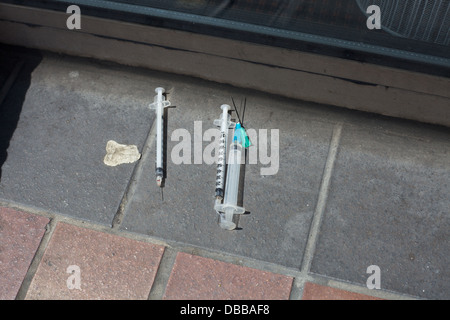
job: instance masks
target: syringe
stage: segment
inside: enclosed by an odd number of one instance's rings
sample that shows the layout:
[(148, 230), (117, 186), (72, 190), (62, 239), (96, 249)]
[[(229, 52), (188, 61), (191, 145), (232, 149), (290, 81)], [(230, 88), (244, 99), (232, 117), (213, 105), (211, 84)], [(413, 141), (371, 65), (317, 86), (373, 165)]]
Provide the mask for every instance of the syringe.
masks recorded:
[(230, 146), (230, 151), (227, 172), (225, 190), (224, 200), (223, 204), (217, 204), (216, 209), (220, 214), (220, 225), (222, 229), (232, 230), (236, 228), (236, 224), (232, 220), (234, 214), (242, 214), (245, 212), (245, 208), (237, 205), (241, 159), (242, 148), (241, 141), (241, 137), (239, 131), (241, 125), (236, 124), (235, 134), (233, 138), (233, 142)]
[(156, 162), (155, 170), (156, 176), (156, 181), (158, 186), (161, 187), (162, 181), (164, 176), (163, 157), (163, 148), (164, 130), (163, 125), (164, 121), (163, 116), (163, 108), (170, 106), (170, 101), (166, 101), (163, 95), (166, 89), (159, 87), (154, 90), (157, 94), (154, 98), (154, 102), (149, 106), (156, 108)]
[(214, 125), (219, 126), (220, 128), (221, 136), (220, 134), (217, 162), (217, 167), (215, 197), (216, 195), (215, 207), (220, 204), (223, 199), (224, 195), (225, 172), (226, 170), (226, 149), (228, 137), (228, 129), (233, 128), (235, 124), (231, 121), (231, 117), (228, 112), (231, 106), (224, 104), (221, 105), (222, 113), (221, 118), (214, 120)]

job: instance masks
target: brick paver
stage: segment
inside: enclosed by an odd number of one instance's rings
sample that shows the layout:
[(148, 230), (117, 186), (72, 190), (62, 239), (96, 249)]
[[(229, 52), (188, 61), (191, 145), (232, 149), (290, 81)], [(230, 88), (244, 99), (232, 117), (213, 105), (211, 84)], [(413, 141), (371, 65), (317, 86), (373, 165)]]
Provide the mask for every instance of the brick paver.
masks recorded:
[(0, 207), (0, 300), (10, 300), (15, 298), (18, 292), (37, 249), (45, 232), (45, 227), (49, 222), (48, 218), (19, 211), (13, 209)]
[(290, 277), (236, 265), (185, 253), (178, 253), (167, 287), (165, 294), (163, 298), (168, 300), (189, 299), (211, 300), (256, 299), (268, 299), (275, 300), (288, 299), (291, 291), (292, 283), (293, 279)]
[(79, 227), (63, 223), (58, 223), (30, 286), (26, 299), (101, 299), (105, 300), (120, 299), (147, 299), (152, 285), (165, 247)]
[(380, 300), (380, 299), (366, 295), (360, 294), (339, 289), (326, 286), (319, 285), (314, 283), (307, 282), (305, 285), (302, 299), (305, 300)]

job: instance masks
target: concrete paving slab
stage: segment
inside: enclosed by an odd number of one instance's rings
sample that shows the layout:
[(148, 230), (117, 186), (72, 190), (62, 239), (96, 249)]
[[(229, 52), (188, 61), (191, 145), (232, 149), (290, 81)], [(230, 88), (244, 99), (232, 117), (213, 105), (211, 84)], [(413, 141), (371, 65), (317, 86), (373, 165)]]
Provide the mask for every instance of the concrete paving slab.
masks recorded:
[(12, 300), (16, 298), (25, 276), (45, 232), (46, 225), (49, 223), (49, 219), (41, 216), (34, 215), (8, 208), (0, 207), (0, 300)]
[[(390, 298), (409, 296), (448, 299), (450, 278), (448, 271), (449, 233), (449, 149), (450, 133), (447, 129), (319, 106), (179, 76), (48, 54), (41, 60), (27, 61), (0, 107), (0, 201), (19, 203), (18, 207), (35, 207), (50, 214), (69, 216), (77, 226), (86, 220), (97, 222), (89, 225), (98, 231), (97, 223), (110, 225), (125, 191), (129, 186), (124, 215), (115, 221), (117, 235), (126, 231), (127, 239), (106, 233), (58, 223), (51, 238), (28, 291), (27, 298), (128, 298), (145, 299), (149, 293), (160, 260), (163, 266), (156, 278), (155, 296), (162, 297), (169, 277), (160, 273), (174, 269), (165, 297), (194, 293), (181, 280), (192, 274), (185, 270), (198, 264), (190, 280), (197, 284), (206, 278), (221, 281), (223, 274), (205, 273), (202, 267), (232, 271), (233, 279), (227, 285), (199, 287), (198, 296), (212, 292), (220, 296), (225, 286), (230, 296), (247, 291), (241, 284), (247, 281), (244, 265), (261, 266), (260, 260), (276, 264), (266, 268), (300, 276), (297, 280), (323, 284), (323, 276), (332, 278), (336, 288), (358, 288), (365, 285), (368, 278), (367, 268), (372, 265), (380, 266), (381, 291), (375, 295)], [(201, 139), (221, 112), (220, 104), (231, 103), (230, 95), (238, 103), (247, 96), (246, 128), (256, 130), (252, 141), (258, 148), (250, 148), (245, 173), (242, 204), (249, 212), (237, 219), (238, 229), (230, 232), (220, 229), (213, 209), (216, 166), (205, 161), (211, 148), (209, 139)], [(0, 208), (0, 249), (0, 264), (22, 262), (11, 272), (4, 272), (9, 280), (2, 292), (12, 299), (16, 294), (30, 260), (16, 260), (19, 253), (31, 259), (48, 219), (36, 221), (14, 213), (6, 220)], [(150, 145), (143, 147), (155, 116), (146, 107), (155, 94), (154, 88), (164, 86), (174, 107), (168, 110), (167, 177), (163, 193), (156, 187), (153, 136)], [(312, 223), (333, 129), (337, 123), (343, 129), (334, 169), (330, 173), (329, 198), (323, 198), (326, 211), (317, 210), (318, 225)], [(124, 144), (136, 144), (143, 154), (138, 167), (135, 162), (111, 167), (104, 164), (105, 148), (109, 139)], [(351, 293), (306, 282), (303, 298), (362, 298)], [(75, 259), (81, 265), (83, 292), (68, 288), (68, 266), (76, 265)], [(129, 231), (140, 233), (136, 238), (160, 238), (174, 245), (161, 261), (163, 247), (131, 240)], [(185, 149), (191, 164), (175, 162), (180, 146), (176, 134), (187, 134), (191, 153)], [(267, 129), (269, 144), (253, 165), (252, 153), (263, 144), (263, 132), (258, 129)], [(175, 253), (185, 250), (186, 244), (190, 253), (224, 258), (227, 263), (182, 253), (175, 260)], [(289, 271), (280, 265), (296, 269), (310, 265), (312, 259), (310, 275)], [(274, 175), (261, 176), (261, 169), (272, 167), (277, 171)], [(277, 133), (271, 129), (279, 129), (279, 149), (271, 139)], [(310, 249), (303, 265), (302, 260), (307, 241)], [(286, 295), (292, 278), (288, 276), (288, 285), (278, 292)], [(278, 150), (279, 164), (263, 161), (272, 160)], [(0, 69), (6, 79), (11, 68)], [(30, 230), (34, 240), (21, 236)], [(292, 298), (300, 295), (295, 284)], [(134, 257), (134, 249), (143, 250)]]
[(366, 285), (369, 278), (371, 285), (376, 285), (375, 271), (366, 272), (370, 265), (379, 266), (379, 277), (381, 289), (394, 291), (421, 297), (444, 299), (450, 298), (450, 275), (449, 271), (450, 233), (450, 133), (448, 129), (428, 127), (420, 124), (391, 122), (378, 119), (378, 121), (363, 121), (357, 125), (351, 125), (344, 128), (329, 192), (328, 200), (311, 269), (314, 273)]
[(109, 140), (114, 140), (119, 143), (136, 145), (141, 149), (147, 137), (154, 118), (154, 112), (148, 109), (150, 95), (145, 92), (151, 91), (145, 81), (137, 81), (130, 72), (119, 71), (114, 68), (75, 59), (63, 58), (56, 55), (47, 55), (35, 69), (25, 68), (6, 97), (2, 105), (2, 122), (11, 127), (3, 138), (10, 140), (0, 144), (7, 149), (1, 168), (0, 199), (40, 208), (78, 218), (110, 225), (117, 211), (136, 164), (125, 164), (115, 167), (106, 166), (103, 162), (106, 152), (106, 145)]
[[(255, 93), (247, 96), (247, 108), (244, 121), (249, 132), (254, 129), (257, 137), (252, 139), (253, 146), (248, 149), (248, 164), (246, 165), (242, 204), (248, 212), (238, 218), (238, 229), (231, 231), (222, 230), (217, 223), (218, 217), (214, 209), (216, 164), (207, 164), (204, 156), (210, 152), (211, 142), (201, 139), (206, 130), (214, 128), (213, 121), (221, 115), (220, 106), (225, 103), (232, 105), (231, 95), (239, 106), (244, 97), (241, 92), (227, 87), (204, 85), (200, 83), (178, 85), (173, 82), (174, 88), (168, 97), (176, 108), (168, 109), (167, 177), (162, 197), (155, 181), (155, 145), (150, 146), (148, 155), (142, 159), (143, 163), (142, 172), (138, 179), (136, 190), (126, 208), (122, 228), (130, 231), (168, 240), (179, 242), (275, 263), (294, 268), (300, 267), (312, 217), (315, 207), (333, 130), (333, 123), (321, 121), (300, 105), (286, 102)], [(187, 159), (192, 164), (177, 164), (174, 158), (178, 156), (183, 139), (190, 139), (188, 145), (192, 147)], [(264, 155), (275, 156), (278, 152), (279, 164), (264, 162)], [(260, 175), (263, 168), (273, 170), (273, 175)], [(278, 133), (279, 137), (279, 148), (274, 148), (278, 142), (270, 140)], [(258, 129), (267, 129), (267, 145), (263, 139), (265, 134)], [(187, 138), (178, 138), (177, 133), (188, 134)], [(196, 157), (196, 150), (200, 150), (200, 157)], [(255, 159), (254, 151), (259, 152)]]

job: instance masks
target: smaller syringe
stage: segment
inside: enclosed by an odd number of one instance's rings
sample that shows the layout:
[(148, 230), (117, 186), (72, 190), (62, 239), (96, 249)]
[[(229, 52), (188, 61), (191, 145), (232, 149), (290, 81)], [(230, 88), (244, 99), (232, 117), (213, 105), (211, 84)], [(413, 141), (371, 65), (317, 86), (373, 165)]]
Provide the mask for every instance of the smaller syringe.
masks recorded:
[(154, 90), (157, 94), (154, 98), (154, 102), (149, 106), (152, 108), (156, 108), (156, 162), (155, 170), (156, 176), (156, 181), (158, 186), (161, 187), (162, 181), (164, 176), (163, 157), (163, 150), (164, 132), (163, 123), (164, 125), (163, 112), (163, 108), (170, 106), (170, 101), (165, 100), (163, 93), (166, 92), (164, 88), (159, 87)]
[(232, 221), (234, 214), (241, 214), (245, 213), (245, 208), (237, 205), (241, 160), (242, 149), (240, 133), (239, 134), (240, 125), (236, 124), (235, 134), (233, 138), (233, 142), (230, 146), (230, 150), (228, 162), (225, 188), (225, 192), (223, 204), (216, 205), (216, 209), (220, 215), (220, 227), (227, 230), (232, 230), (236, 228), (236, 224)]

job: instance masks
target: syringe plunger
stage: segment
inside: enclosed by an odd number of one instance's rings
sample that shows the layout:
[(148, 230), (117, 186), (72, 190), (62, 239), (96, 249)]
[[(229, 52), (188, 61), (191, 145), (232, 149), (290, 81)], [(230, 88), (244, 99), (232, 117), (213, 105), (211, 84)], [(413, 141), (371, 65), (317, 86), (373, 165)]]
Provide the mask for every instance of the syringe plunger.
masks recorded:
[(225, 104), (221, 105), (222, 113), (220, 118), (215, 120), (214, 123), (215, 125), (220, 127), (221, 135), (219, 141), (219, 146), (217, 162), (216, 186), (215, 193), (217, 199), (223, 199), (224, 195), (224, 188), (226, 164), (226, 149), (228, 133), (228, 129), (233, 127), (235, 123), (231, 122), (231, 117), (228, 113), (230, 106)]

